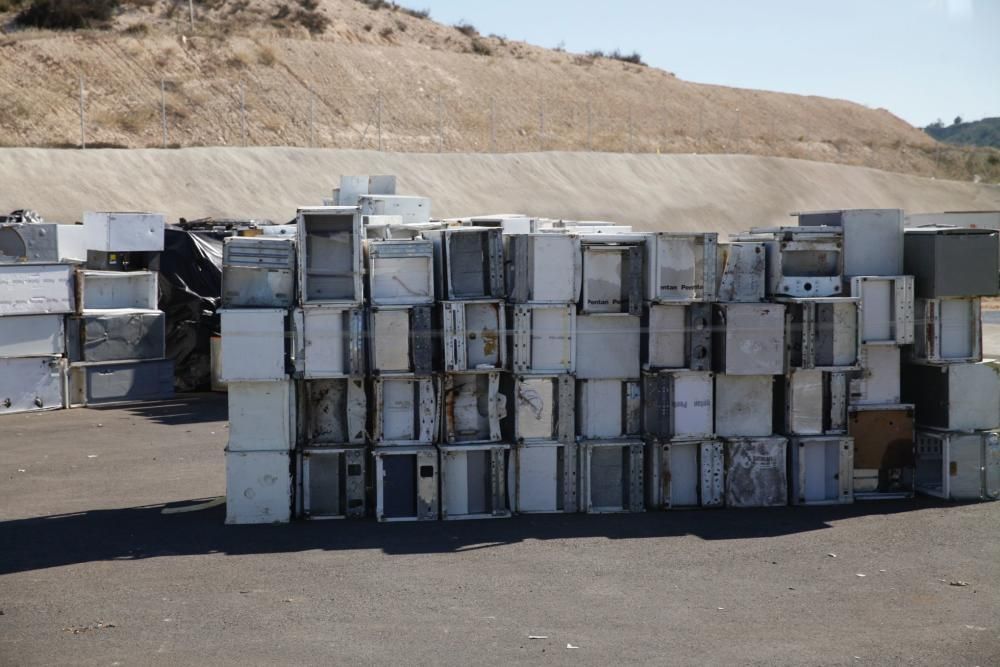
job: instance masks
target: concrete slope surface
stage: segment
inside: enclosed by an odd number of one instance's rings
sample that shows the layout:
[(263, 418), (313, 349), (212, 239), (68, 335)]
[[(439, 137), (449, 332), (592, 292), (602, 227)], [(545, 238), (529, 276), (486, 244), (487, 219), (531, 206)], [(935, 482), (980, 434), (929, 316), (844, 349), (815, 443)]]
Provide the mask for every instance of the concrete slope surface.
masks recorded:
[(646, 155), (595, 153), (457, 154), (423, 154), (323, 149), (273, 148), (197, 148), (174, 150), (69, 150), (17, 148), (0, 150), (0, 211), (31, 207), (52, 221), (79, 221), (84, 210), (149, 210), (167, 213), (168, 219), (233, 216), (268, 218), (280, 223), (293, 218), (296, 206), (318, 204), (338, 184), (340, 174), (397, 174), (400, 193), (425, 195), (433, 198), (432, 214), (438, 218), (509, 211), (558, 218), (613, 220), (645, 230), (703, 230), (730, 233), (765, 224), (792, 223), (787, 213), (797, 210), (862, 207), (899, 207), (911, 212), (1000, 208), (1000, 187), (930, 179), (857, 167), (792, 159), (736, 155)]

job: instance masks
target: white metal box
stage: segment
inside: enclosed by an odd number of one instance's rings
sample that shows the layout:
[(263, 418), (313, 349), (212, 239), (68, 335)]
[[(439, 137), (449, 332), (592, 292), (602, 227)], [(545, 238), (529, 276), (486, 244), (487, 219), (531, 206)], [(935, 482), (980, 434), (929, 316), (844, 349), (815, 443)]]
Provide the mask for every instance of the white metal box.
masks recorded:
[(647, 509), (676, 509), (698, 507), (722, 507), (724, 500), (724, 459), (722, 442), (712, 440), (692, 440), (682, 439), (662, 441), (654, 439), (646, 443), (645, 454), (645, 488)]
[(501, 390), (507, 398), (507, 415), (500, 425), (504, 438), (516, 443), (527, 441), (546, 441), (573, 442), (575, 437), (575, 379), (569, 374), (547, 376), (503, 374), (501, 378)]
[(297, 486), (296, 505), (297, 515), (307, 519), (361, 518), (365, 516), (366, 506), (366, 472), (367, 449), (362, 446), (341, 446), (337, 447), (305, 448), (297, 454)]
[(374, 448), (376, 504), (376, 518), (383, 522), (435, 520), (439, 519), (439, 465), (437, 448), (431, 446), (412, 447), (378, 447)]
[(58, 356), (65, 354), (64, 322), (65, 317), (61, 314), (50, 314), (46, 315), (21, 315), (0, 317), (0, 358), (44, 356)]
[(431, 200), (425, 197), (388, 194), (369, 194), (358, 196), (358, 205), (363, 215), (391, 215), (400, 216), (403, 223), (424, 223), (430, 221), (431, 207)]
[(858, 318), (858, 334), (859, 344), (881, 344), (898, 345), (914, 343), (914, 293), (912, 276), (858, 276), (851, 279), (851, 295), (860, 299)]
[(640, 435), (642, 407), (640, 383), (638, 380), (578, 380), (576, 394), (577, 405), (576, 412), (578, 437), (586, 439), (617, 438)]
[(439, 445), (441, 464), (440, 470), (441, 486), (440, 511), (443, 520), (509, 517), (511, 513), (507, 494), (507, 468), (511, 448), (509, 444), (492, 443), (473, 445)]
[(769, 436), (774, 433), (772, 417), (773, 401), (774, 375), (739, 375), (717, 374), (715, 378), (715, 432), (720, 436), (734, 437), (739, 436), (748, 437)]
[(982, 361), (982, 330), (980, 297), (964, 298), (916, 299), (916, 335), (912, 353), (913, 360), (930, 363), (964, 363)]
[(689, 301), (710, 302), (716, 300), (716, 280), (718, 235), (714, 233), (689, 234), (691, 233), (658, 232), (649, 236), (646, 241), (645, 294), (647, 300), (654, 302)]
[(444, 352), (444, 371), (449, 372), (498, 370), (505, 368), (507, 363), (505, 312), (503, 301), (452, 301), (441, 303), (443, 348)]
[(980, 430), (1000, 427), (1000, 367), (994, 363), (954, 364), (939, 366), (909, 364), (904, 366), (902, 375), (903, 400), (916, 406), (916, 420), (919, 425), (948, 430)]
[(368, 268), (371, 304), (377, 306), (427, 304), (434, 303), (434, 263), (432, 242), (425, 240), (387, 240), (385, 241), (368, 241), (367, 246)]
[(734, 242), (718, 245), (718, 268), (717, 273), (718, 289), (717, 299), (721, 302), (742, 302), (749, 303), (766, 301), (766, 250), (764, 244), (759, 242)]
[(222, 380), (228, 382), (243, 381), (282, 380), (286, 378), (285, 352), (285, 321), (286, 311), (279, 309), (225, 309), (218, 311), (221, 317), (222, 349)]
[(300, 384), (299, 409), (303, 443), (311, 447), (334, 445), (362, 445), (366, 443), (367, 429), (367, 398), (364, 378), (338, 378), (337, 379), (305, 380)]
[(780, 304), (718, 304), (714, 305), (713, 362), (717, 371), (731, 375), (776, 375), (784, 372), (785, 362), (785, 307)]
[(423, 232), (424, 236), (434, 243), (435, 269), (435, 286), (439, 300), (503, 299), (505, 290), (502, 232), (501, 228), (473, 227), (461, 227)]
[(264, 307), (269, 308), (291, 308), (295, 303), (295, 249), (294, 238), (256, 237), (232, 237), (225, 239), (223, 250), (222, 289), (222, 304), (224, 308)]
[(62, 358), (54, 357), (0, 358), (0, 415), (14, 413), (65, 408), (65, 362)]
[(357, 207), (304, 207), (297, 210), (297, 250), (299, 301), (304, 305), (321, 303), (347, 305), (360, 305), (363, 300), (363, 268), (362, 245), (363, 233), (361, 216)]
[(985, 431), (966, 433), (930, 430), (917, 430), (916, 435), (914, 479), (916, 490), (928, 495), (959, 501), (1000, 499), (1000, 434), (996, 431)]
[(100, 271), (79, 269), (76, 275), (76, 301), (79, 312), (98, 309), (117, 309), (128, 308), (135, 309), (156, 310), (158, 305), (158, 273), (153, 271)]
[(508, 302), (513, 303), (561, 303), (568, 304), (577, 302), (581, 287), (581, 262), (580, 241), (575, 235), (548, 233), (516, 234), (504, 236), (506, 248)]
[(714, 416), (713, 401), (715, 374), (708, 371), (662, 371), (653, 373), (644, 373), (642, 379), (643, 433), (663, 440), (674, 438), (711, 438), (714, 433)]
[(712, 332), (712, 305), (704, 303), (684, 304), (650, 304), (645, 307), (642, 323), (641, 354), (644, 369), (674, 369), (711, 370)]
[(58, 248), (58, 260), (65, 261), (87, 262), (88, 257), (86, 230), (82, 224), (57, 224), (56, 228)]
[(858, 299), (849, 297), (829, 297), (823, 298), (780, 299), (785, 306), (787, 364), (789, 368), (814, 368), (828, 370), (842, 370), (855, 368), (858, 363)]
[(627, 313), (640, 316), (642, 305), (643, 273), (643, 262), (644, 248), (642, 243), (625, 243), (613, 242), (614, 236), (609, 234), (607, 242), (586, 241), (581, 244), (582, 262), (582, 285), (578, 311), (585, 314), (604, 313)]
[(789, 440), (789, 461), (790, 499), (792, 505), (815, 505), (848, 504), (853, 502), (853, 441), (850, 437), (819, 436), (815, 437), (794, 437)]
[(849, 407), (848, 424), (848, 433), (854, 442), (854, 496), (856, 500), (902, 498), (912, 496), (913, 489), (912, 470), (914, 462), (914, 406), (904, 404)]
[(432, 313), (431, 306), (413, 306), (372, 307), (368, 313), (368, 335), (370, 339), (370, 367), (373, 374), (413, 374), (426, 375), (433, 371)]
[(576, 370), (576, 326), (577, 318), (574, 306), (554, 305), (531, 305), (519, 304), (510, 308), (512, 367), (515, 372), (526, 374), (550, 374), (571, 373)]
[(775, 380), (775, 416), (778, 427), (776, 431), (788, 435), (820, 435), (846, 432), (849, 378), (847, 373), (832, 372), (810, 369), (796, 369)]
[(750, 438), (728, 439), (724, 440), (725, 452), (725, 474), (726, 506), (736, 508), (785, 506), (788, 501), (787, 489), (786, 460), (787, 439), (778, 437)]
[(365, 341), (364, 312), (361, 308), (325, 306), (309, 306), (292, 310), (292, 357), (296, 376), (309, 379), (348, 377), (363, 377), (365, 372)]
[(134, 252), (138, 251), (155, 252), (164, 250), (165, 216), (161, 214), (140, 212), (85, 212), (83, 216), (83, 224), (88, 249), (106, 252)]
[(171, 399), (174, 394), (174, 362), (169, 359), (157, 360), (82, 363), (71, 365), (68, 373), (69, 401), (71, 407)]
[(228, 386), (229, 428), (228, 447), (230, 451), (289, 451), (296, 446), (296, 402), (295, 383), (290, 380), (261, 382), (232, 382)]
[(840, 228), (817, 226), (813, 227), (788, 227), (751, 229), (752, 237), (739, 239), (763, 241), (766, 248), (767, 276), (767, 296), (816, 297), (840, 296), (843, 292), (842, 255), (842, 232)]
[(287, 523), (291, 518), (293, 495), (290, 452), (286, 451), (255, 451), (245, 452), (227, 450), (225, 454), (226, 464), (226, 524), (237, 524)]
[(859, 360), (862, 369), (850, 382), (850, 404), (857, 405), (899, 404), (901, 398), (901, 349), (897, 346), (877, 345), (860, 345)]
[(340, 187), (333, 190), (333, 201), (340, 205), (356, 206), (361, 196), (370, 194), (379, 195), (394, 195), (396, 191), (396, 176), (392, 175), (340, 175)]
[(88, 310), (82, 315), (68, 317), (66, 322), (67, 356), (71, 362), (95, 362), (129, 360), (158, 359), (165, 357), (166, 345), (166, 318), (163, 312), (156, 310), (124, 309)]
[(613, 440), (599, 441), (589, 440), (580, 442), (579, 449), (581, 463), (580, 484), (581, 510), (590, 513), (627, 512), (641, 512), (644, 508), (644, 442), (634, 440)]
[(75, 308), (75, 294), (73, 288), (73, 266), (68, 264), (0, 264), (0, 316), (71, 313)]
[(641, 333), (641, 318), (625, 314), (595, 314), (578, 316), (576, 322), (576, 375), (578, 379), (620, 379), (639, 378), (641, 371), (640, 349)]
[(573, 513), (578, 511), (577, 477), (578, 445), (571, 443), (525, 441), (514, 449), (514, 465), (508, 467), (508, 489), (513, 493), (514, 509), (517, 513)]
[(434, 444), (438, 433), (438, 380), (434, 378), (379, 376), (373, 380), (372, 398), (374, 402), (373, 425), (373, 441), (379, 445), (401, 445)]
[(60, 262), (58, 229), (59, 225), (52, 223), (2, 223), (0, 227), (0, 263), (28, 262), (35, 263), (51, 263)]
[(843, 229), (843, 272), (846, 279), (855, 276), (892, 276), (903, 272), (903, 212), (898, 209), (853, 209), (851, 210), (821, 211), (797, 214), (799, 226), (833, 226)]
[(506, 397), (499, 391), (500, 375), (499, 371), (489, 373), (448, 373), (443, 376), (444, 441), (450, 444), (485, 442), (495, 442), (501, 439), (500, 422), (506, 415)]

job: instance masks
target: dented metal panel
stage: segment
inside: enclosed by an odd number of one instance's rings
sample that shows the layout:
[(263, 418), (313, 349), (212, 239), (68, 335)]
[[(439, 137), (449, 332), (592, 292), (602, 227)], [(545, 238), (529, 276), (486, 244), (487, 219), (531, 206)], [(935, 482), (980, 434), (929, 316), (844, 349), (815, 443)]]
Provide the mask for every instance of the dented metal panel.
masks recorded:
[(583, 438), (614, 438), (639, 435), (641, 428), (640, 418), (642, 407), (640, 385), (639, 381), (617, 380), (579, 380), (577, 384), (577, 434)]
[(623, 314), (578, 315), (576, 322), (576, 374), (578, 379), (607, 379), (638, 378), (641, 372), (640, 355), (641, 318)]
[(714, 440), (698, 440), (677, 439), (665, 441), (655, 440), (648, 441), (645, 448), (646, 502), (647, 509), (676, 509), (696, 507), (721, 507), (724, 502), (724, 459), (722, 443)]
[(642, 441), (609, 440), (605, 441), (584, 441), (580, 443), (581, 471), (580, 475), (582, 510), (589, 513), (640, 512), (644, 510), (644, 445)]
[(507, 298), (510, 303), (576, 303), (581, 287), (582, 258), (579, 238), (571, 235), (545, 233), (541, 234), (516, 234), (505, 236), (507, 247)]
[(380, 445), (433, 444), (438, 432), (438, 417), (437, 378), (423, 378), (380, 376), (373, 380), (374, 417), (373, 440)]
[(642, 324), (642, 359), (644, 369), (674, 369), (711, 370), (712, 333), (711, 326), (712, 313), (711, 304), (694, 303), (690, 304), (647, 304)]
[(305, 444), (310, 446), (354, 444), (361, 445), (366, 443), (367, 397), (363, 379), (357, 378), (339, 378), (341, 379), (307, 380), (301, 383), (303, 391), (301, 415), (303, 422)]
[(8, 316), (0, 317), (0, 358), (10, 358), (40, 356), (57, 356), (66, 353), (64, 329), (65, 318), (61, 313), (40, 315)]
[(157, 310), (113, 309), (109, 310), (87, 310), (84, 315), (67, 317), (68, 356), (71, 362), (85, 361), (89, 362), (154, 359), (164, 358), (166, 349), (165, 314)]
[(578, 444), (570, 443), (527, 441), (518, 445), (513, 451), (514, 465), (508, 467), (508, 488), (513, 494), (516, 513), (573, 513), (578, 511)]
[(174, 392), (174, 363), (169, 359), (156, 360), (82, 363), (70, 365), (68, 377), (70, 407), (90, 405), (123, 403), (173, 398)]
[(439, 495), (438, 491), (439, 477), (438, 452), (434, 446), (416, 447), (376, 447), (373, 451), (375, 465), (376, 519), (381, 522), (416, 521), (438, 520), (439, 516)]
[(776, 375), (785, 372), (785, 306), (781, 304), (741, 304), (715, 304), (713, 311), (713, 362), (718, 372), (734, 375)]
[(61, 259), (59, 243), (59, 226), (55, 223), (5, 223), (0, 225), (0, 263), (7, 263), (30, 262), (34, 263), (57, 262)]
[(88, 212), (83, 213), (83, 225), (88, 249), (110, 252), (162, 251), (164, 247), (164, 234), (165, 216), (157, 213), (137, 212)]
[(849, 379), (847, 373), (831, 372), (809, 369), (795, 369), (778, 379), (775, 388), (775, 413), (780, 419), (778, 430), (787, 435), (819, 435), (845, 432), (847, 427), (847, 395)]
[(370, 300), (372, 305), (401, 305), (428, 304), (434, 301), (434, 283), (433, 244), (426, 240), (388, 240), (367, 242), (370, 289)]
[(644, 373), (642, 378), (643, 432), (648, 435), (663, 439), (680, 437), (695, 438), (711, 438), (714, 433), (713, 393), (715, 374), (707, 371), (661, 371), (654, 373)]
[(903, 367), (903, 400), (915, 404), (917, 423), (923, 426), (951, 430), (980, 430), (1000, 427), (1000, 369), (992, 362), (981, 363), (951, 364), (939, 366), (908, 364)]
[(790, 501), (792, 505), (815, 505), (848, 504), (853, 502), (853, 440), (849, 437), (821, 437), (794, 437), (789, 440)]
[(766, 300), (766, 251), (763, 243), (745, 242), (735, 242), (718, 245), (718, 302), (762, 302)]
[(495, 442), (501, 439), (500, 422), (506, 415), (506, 398), (499, 390), (499, 372), (489, 373), (454, 373), (444, 375), (443, 403), (444, 407), (444, 436), (447, 443)]
[(363, 300), (363, 265), (362, 242), (364, 235), (360, 211), (356, 206), (331, 206), (327, 207), (299, 207), (297, 214), (297, 231), (298, 297), (301, 305), (312, 304), (362, 305)]
[(445, 370), (450, 372), (494, 370), (506, 367), (506, 347), (505, 312), (501, 301), (477, 301), (473, 302), (445, 302), (441, 304), (442, 310), (444, 357)]
[(507, 486), (507, 468), (511, 448), (509, 444), (439, 446), (441, 461), (440, 475), (441, 479), (440, 511), (443, 520), (509, 517), (511, 513), (508, 501)]
[(786, 456), (787, 442), (785, 438), (773, 437), (769, 438), (742, 438), (725, 440), (725, 482), (727, 507), (739, 508), (784, 506), (788, 503), (786, 468)]
[(507, 414), (501, 425), (504, 438), (517, 442), (530, 441), (548, 441), (573, 442), (575, 437), (575, 381), (571, 375), (557, 375), (543, 376), (502, 374), (501, 379), (501, 390), (507, 398)]
[(74, 266), (67, 264), (0, 264), (0, 316), (19, 315), (54, 314), (75, 312), (75, 294), (72, 286)]
[(362, 446), (343, 447), (305, 448), (298, 453), (297, 498), (297, 515), (307, 519), (364, 518), (366, 511), (366, 474), (367, 450)]
[(849, 297), (833, 298), (822, 298), (780, 299), (786, 308), (785, 327), (788, 368), (821, 369), (851, 369), (858, 366), (858, 299)]
[(574, 306), (550, 305), (519, 305), (512, 306), (512, 368), (517, 373), (557, 374), (576, 371), (576, 328), (577, 318)]
[(695, 234), (660, 232), (649, 236), (645, 243), (646, 255), (645, 295), (647, 300), (654, 302), (689, 301), (711, 302), (716, 300), (716, 280), (718, 235), (714, 233)]
[(291, 308), (295, 302), (295, 244), (293, 238), (257, 237), (232, 237), (225, 239), (223, 249), (222, 302), (224, 308), (250, 307)]
[(773, 434), (772, 412), (774, 377), (770, 375), (737, 375), (717, 374), (715, 378), (715, 432), (721, 436), (769, 436)]
[(982, 340), (981, 299), (977, 298), (966, 298), (916, 299), (915, 343), (912, 349), (913, 360), (932, 363), (964, 363), (982, 361)]
[(290, 521), (293, 502), (293, 489), (290, 453), (286, 451), (231, 451), (227, 449), (225, 453), (226, 465), (226, 524), (251, 524), (284, 523)]
[(859, 276), (851, 279), (851, 295), (860, 299), (858, 317), (858, 332), (859, 344), (909, 344), (914, 342), (914, 282), (912, 276)]
[(293, 326), (301, 325), (301, 335), (294, 333), (296, 354), (301, 354), (301, 361), (296, 357), (295, 366), (302, 369), (301, 376), (307, 379), (317, 379), (343, 377), (362, 377), (365, 372), (365, 346), (364, 311), (359, 308), (328, 306), (309, 306), (298, 310), (293, 318)]
[(294, 382), (289, 380), (261, 382), (235, 382), (228, 385), (229, 431), (228, 447), (230, 451), (287, 451), (293, 449), (296, 443), (296, 395)]
[(67, 402), (64, 393), (65, 362), (61, 357), (47, 357), (15, 358), (0, 358), (0, 415), (63, 408)]

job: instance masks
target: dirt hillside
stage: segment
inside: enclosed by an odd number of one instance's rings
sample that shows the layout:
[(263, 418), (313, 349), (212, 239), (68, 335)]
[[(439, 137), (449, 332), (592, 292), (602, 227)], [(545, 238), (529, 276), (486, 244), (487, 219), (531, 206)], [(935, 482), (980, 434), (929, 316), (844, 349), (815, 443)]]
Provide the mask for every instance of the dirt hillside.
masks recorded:
[(136, 147), (223, 145), (285, 145), (432, 152), (483, 151), (592, 150), (617, 152), (738, 153), (795, 157), (943, 177), (995, 180), (1000, 161), (962, 149), (945, 148), (889, 112), (846, 101), (690, 83), (665, 71), (608, 58), (560, 52), (478, 33), (473, 26), (448, 26), (378, 0), (207, 0), (196, 2), (193, 29), (185, 2), (157, 0), (122, 0), (115, 15), (100, 28), (62, 32), (20, 28), (11, 20), (33, 0), (0, 0), (10, 11), (0, 17), (7, 33), (0, 36), (0, 146), (78, 146), (82, 136), (89, 145)]
[(0, 212), (22, 207), (34, 208), (50, 219), (65, 222), (79, 220), (84, 210), (153, 210), (177, 217), (242, 216), (288, 221), (298, 205), (318, 204), (335, 187), (341, 174), (397, 173), (401, 193), (427, 195), (433, 199), (432, 215), (440, 217), (515, 211), (539, 216), (614, 220), (642, 229), (740, 231), (759, 224), (790, 223), (789, 211), (852, 207), (901, 207), (913, 212), (1000, 208), (1000, 187), (934, 180), (864, 168), (791, 159), (724, 155), (645, 155), (555, 152), (497, 155), (471, 154), (411, 154), (348, 150), (277, 148), (194, 148), (169, 151), (151, 149), (66, 151), (53, 149), (0, 149), (0, 173), (6, 176), (0, 192)]

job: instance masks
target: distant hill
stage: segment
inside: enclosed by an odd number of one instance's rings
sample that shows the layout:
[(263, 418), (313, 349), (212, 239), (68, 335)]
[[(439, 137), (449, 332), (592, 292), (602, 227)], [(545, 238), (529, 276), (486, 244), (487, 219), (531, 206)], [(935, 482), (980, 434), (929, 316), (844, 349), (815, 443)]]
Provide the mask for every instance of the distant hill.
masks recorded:
[(939, 122), (924, 128), (926, 133), (937, 140), (958, 145), (968, 145), (986, 147), (1000, 148), (1000, 117), (993, 117), (971, 122), (962, 122), (949, 126), (945, 126)]

